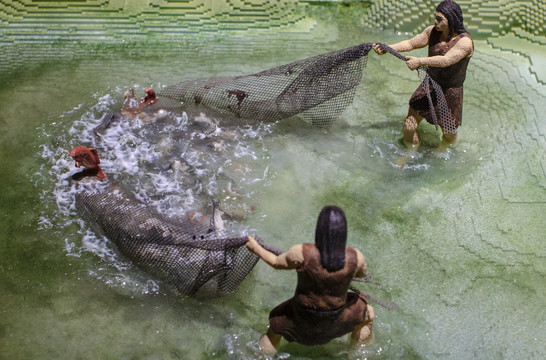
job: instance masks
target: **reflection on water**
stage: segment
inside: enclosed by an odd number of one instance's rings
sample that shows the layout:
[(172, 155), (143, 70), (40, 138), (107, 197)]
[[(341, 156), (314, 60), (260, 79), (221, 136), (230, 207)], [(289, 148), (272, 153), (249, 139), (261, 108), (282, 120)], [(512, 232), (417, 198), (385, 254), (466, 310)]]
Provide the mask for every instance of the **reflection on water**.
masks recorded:
[[(400, 37), (390, 32), (366, 33), (355, 30), (334, 42), (316, 42), (310, 34), (297, 39), (279, 34), (266, 44), (257, 39), (181, 42), (170, 46), (152, 42), (79, 50), (83, 55), (66, 61), (41, 63), (35, 58), (5, 74), (6, 88), (1, 94), (1, 176), (5, 189), (1, 197), (5, 230), (1, 247), (2, 291), (1, 343), (6, 358), (234, 358), (259, 358), (255, 345), (266, 328), (269, 310), (294, 293), (295, 274), (272, 270), (261, 262), (236, 293), (220, 299), (180, 299), (170, 292), (168, 285), (140, 271), (117, 253), (112, 244), (90, 232), (72, 208), (70, 175), (76, 171), (66, 152), (78, 144), (98, 147), (106, 173), (164, 212), (197, 212), (206, 210), (212, 198), (220, 197), (232, 222), (256, 231), (270, 244), (287, 250), (295, 242), (312, 242), (317, 213), (324, 204), (339, 204), (349, 216), (349, 243), (363, 251), (374, 279), (382, 285), (356, 285), (377, 297), (398, 303), (399, 308), (390, 312), (376, 305), (375, 342), (370, 348), (348, 354), (344, 337), (318, 349), (283, 343), (279, 357), (294, 359), (360, 358), (403, 359), (412, 358), (543, 359), (546, 247), (543, 217), (546, 202), (544, 88), (530, 72), (528, 58), (504, 49), (502, 41), (478, 40), (466, 81), (463, 123), (456, 148), (438, 152), (439, 134), (429, 124), (421, 124), (423, 147), (402, 169), (393, 164), (404, 151), (401, 141), (401, 124), (407, 110), (407, 101), (419, 81), (398, 59), (371, 56), (354, 103), (331, 129), (318, 129), (296, 119), (270, 124), (237, 127), (221, 125), (203, 139), (198, 118), (174, 111), (169, 122), (150, 125), (125, 122), (114, 125), (95, 144), (91, 130), (107, 111), (117, 111), (127, 88), (159, 87), (190, 78), (247, 74), (323, 52), (368, 41), (394, 42)], [(74, 50), (69, 46), (56, 45), (60, 52)], [(526, 44), (521, 38), (512, 48)]]

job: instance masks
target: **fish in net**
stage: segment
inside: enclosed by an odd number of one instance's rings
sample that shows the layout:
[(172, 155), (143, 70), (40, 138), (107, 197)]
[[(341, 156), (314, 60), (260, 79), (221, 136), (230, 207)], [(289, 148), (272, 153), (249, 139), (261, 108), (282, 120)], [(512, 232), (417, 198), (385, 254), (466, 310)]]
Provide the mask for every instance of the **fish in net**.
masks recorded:
[(115, 244), (119, 251), (137, 265), (153, 275), (166, 280), (181, 294), (186, 295), (204, 294), (218, 296), (227, 294), (235, 290), (256, 264), (258, 257), (246, 249), (247, 237), (231, 233), (218, 224), (218, 214), (214, 214), (209, 227), (192, 223), (183, 218), (177, 219), (170, 218), (129, 196), (118, 186), (107, 183), (106, 187), (89, 189), (85, 188), (76, 194), (76, 210), (96, 233), (103, 235)]

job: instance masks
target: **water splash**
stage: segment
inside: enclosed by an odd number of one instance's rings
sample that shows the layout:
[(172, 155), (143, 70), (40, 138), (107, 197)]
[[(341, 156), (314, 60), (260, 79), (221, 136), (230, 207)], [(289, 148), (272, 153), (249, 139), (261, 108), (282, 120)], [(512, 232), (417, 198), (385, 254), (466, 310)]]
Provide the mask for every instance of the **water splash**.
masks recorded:
[[(96, 147), (101, 157), (101, 166), (111, 181), (119, 184), (128, 192), (147, 205), (168, 216), (183, 217), (206, 224), (212, 211), (212, 202), (219, 199), (228, 229), (245, 233), (249, 230), (241, 221), (258, 207), (253, 201), (254, 195), (270, 183), (270, 169), (259, 160), (267, 156), (267, 150), (263, 144), (263, 137), (272, 132), (272, 125), (240, 126), (224, 127), (219, 125), (217, 120), (202, 114), (192, 118), (185, 113), (165, 113), (158, 122), (151, 122), (148, 114), (141, 114), (133, 119), (128, 118), (112, 123), (102, 134), (95, 135), (94, 130), (100, 123), (105, 113), (117, 111), (123, 93), (123, 89), (118, 88), (106, 94), (95, 94), (96, 103), (86, 107), (81, 105), (60, 115), (64, 119), (82, 112), (81, 116), (68, 124), (66, 148), (53, 144), (43, 144), (39, 155), (45, 162), (37, 175), (36, 183), (53, 184), (51, 191), (44, 191), (43, 200), (56, 203), (56, 211), (40, 216), (40, 228), (78, 226), (81, 242), (65, 239), (65, 251), (67, 256), (79, 257), (84, 253), (91, 253), (110, 264), (104, 268), (89, 270), (92, 275), (104, 280), (109, 286), (132, 287), (144, 293), (157, 293), (156, 285), (150, 286), (151, 279), (129, 275), (138, 270), (119, 255), (116, 249), (108, 240), (92, 231), (79, 218), (75, 208), (75, 195), (81, 187), (102, 187), (106, 184), (71, 181), (71, 176), (80, 171), (67, 154), (71, 147), (83, 145)], [(53, 136), (44, 130), (44, 136)]]

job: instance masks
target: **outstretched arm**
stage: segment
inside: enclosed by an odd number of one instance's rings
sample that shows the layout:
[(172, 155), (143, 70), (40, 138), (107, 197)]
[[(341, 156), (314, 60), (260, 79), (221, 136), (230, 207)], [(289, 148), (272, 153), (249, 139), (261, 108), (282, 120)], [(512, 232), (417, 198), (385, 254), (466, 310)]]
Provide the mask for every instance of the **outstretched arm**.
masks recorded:
[(446, 67), (455, 64), (464, 58), (472, 55), (473, 49), (473, 45), (472, 40), (468, 37), (463, 37), (444, 55), (418, 58), (418, 57), (407, 56), (407, 66), (412, 70), (414, 70), (421, 66), (442, 67)]
[[(389, 46), (398, 52), (403, 52), (410, 51), (416, 49), (422, 48), (428, 45), (429, 39), (430, 34), (434, 26), (429, 26), (421, 33), (410, 39), (399, 42)], [(377, 54), (382, 55), (386, 52), (382, 50), (377, 43), (372, 46), (374, 50)]]
[(269, 265), (276, 269), (295, 269), (303, 264), (303, 253), (301, 244), (295, 245), (287, 252), (277, 255), (263, 248), (252, 236), (248, 236), (248, 241), (246, 245), (249, 250), (257, 255)]

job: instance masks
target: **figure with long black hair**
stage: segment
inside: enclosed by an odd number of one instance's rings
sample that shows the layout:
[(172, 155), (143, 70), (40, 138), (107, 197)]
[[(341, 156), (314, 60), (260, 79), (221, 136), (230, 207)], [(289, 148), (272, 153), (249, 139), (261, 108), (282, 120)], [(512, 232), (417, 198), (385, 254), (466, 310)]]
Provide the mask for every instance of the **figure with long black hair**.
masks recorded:
[(260, 349), (266, 354), (275, 354), (279, 348), (281, 339), (306, 345), (321, 345), (350, 332), (351, 343), (363, 343), (371, 338), (375, 310), (367, 302), (363, 295), (349, 290), (350, 283), (353, 277), (364, 277), (366, 273), (366, 264), (364, 256), (360, 251), (346, 246), (347, 232), (347, 222), (343, 210), (335, 206), (325, 206), (320, 213), (316, 224), (315, 244), (305, 243), (292, 246), (288, 252), (277, 255), (263, 248), (254, 238), (250, 237), (247, 244), (248, 249), (253, 252), (275, 269), (293, 269), (297, 271), (298, 277), (297, 286), (293, 297), (274, 308), (269, 315), (269, 329), (260, 341)]
[[(428, 57), (422, 57), (406, 56), (408, 69), (415, 70), (421, 66), (428, 66), (427, 72), (430, 77), (440, 85), (451, 116), (439, 116), (438, 124), (442, 130), (442, 146), (450, 145), (455, 143), (457, 138), (457, 130), (462, 122), (463, 88), (467, 67), (474, 50), (472, 39), (464, 27), (462, 11), (459, 5), (451, 0), (444, 0), (437, 6), (435, 14), (435, 24), (426, 28), (423, 32), (412, 38), (389, 46), (399, 52), (404, 52), (422, 48), (428, 45)], [(403, 126), (404, 142), (410, 149), (416, 150), (420, 144), (417, 128), (423, 117), (432, 124), (434, 116), (430, 111), (437, 111), (435, 102), (433, 110), (430, 107), (425, 89), (422, 83), (413, 94), (409, 102), (409, 110)], [(378, 44), (374, 44), (373, 49), (382, 56), (385, 52)], [(436, 96), (432, 95), (432, 100), (437, 101)]]

